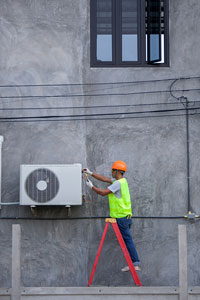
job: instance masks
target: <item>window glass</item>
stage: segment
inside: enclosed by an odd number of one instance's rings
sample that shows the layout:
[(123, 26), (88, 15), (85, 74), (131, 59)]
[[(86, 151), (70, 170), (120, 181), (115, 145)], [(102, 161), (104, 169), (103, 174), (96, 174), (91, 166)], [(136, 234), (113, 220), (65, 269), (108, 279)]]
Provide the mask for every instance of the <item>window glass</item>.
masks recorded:
[(96, 39), (97, 45), (97, 60), (106, 62), (107, 61), (112, 61), (112, 0), (97, 0), (97, 41)]
[(151, 62), (160, 61), (161, 59), (161, 1), (159, 0), (148, 0), (148, 32), (149, 38), (148, 42), (149, 44), (148, 48), (149, 46), (148, 52), (149, 50), (148, 57), (148, 61)]
[[(165, 48), (164, 41), (164, 34), (161, 34), (161, 60), (158, 62), (154, 62), (157, 63), (164, 63), (164, 46)], [(148, 61), (147, 54), (148, 53), (147, 48), (147, 40), (148, 36), (146, 34), (146, 61)]]
[[(154, 63), (164, 63), (164, 48), (165, 50), (164, 37), (165, 32), (164, 23), (165, 25), (164, 20), (165, 17), (164, 12), (164, 0), (161, 0), (160, 3), (160, 10), (161, 16), (160, 14), (161, 21), (160, 19), (161, 25), (160, 29), (161, 33), (161, 56), (159, 61)], [(147, 47), (148, 41), (148, 30), (147, 11), (147, 0), (146, 1), (145, 7), (145, 11), (146, 19), (145, 17), (146, 39), (146, 61), (148, 61), (148, 45)], [(154, 45), (151, 45), (150, 52), (152, 53), (151, 56), (150, 58), (149, 56), (149, 60), (157, 60), (155, 59), (159, 57), (155, 54), (158, 54), (158, 45), (157, 43), (157, 48), (156, 52), (154, 49), (152, 52), (152, 46)], [(150, 14), (151, 18), (150, 20), (154, 21), (154, 19), (152, 15), (153, 13), (153, 7), (151, 7)], [(157, 13), (156, 13), (153, 15), (158, 17), (158, 4), (157, 6)], [(152, 23), (151, 27), (152, 33), (153, 31), (153, 25)], [(158, 24), (158, 22), (156, 23), (156, 18), (155, 20), (155, 24), (159, 25)], [(157, 31), (158, 33), (158, 29), (157, 27)], [(158, 43), (158, 39), (157, 42)]]
[(138, 59), (138, 36), (137, 15), (137, 0), (122, 0), (121, 5), (122, 3), (122, 61), (137, 61)]

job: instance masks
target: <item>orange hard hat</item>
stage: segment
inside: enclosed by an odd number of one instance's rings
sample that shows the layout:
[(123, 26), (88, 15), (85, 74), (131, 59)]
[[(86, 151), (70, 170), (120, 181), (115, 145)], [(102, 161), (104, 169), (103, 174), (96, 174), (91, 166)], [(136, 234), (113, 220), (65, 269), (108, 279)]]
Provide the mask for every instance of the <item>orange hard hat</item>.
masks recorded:
[(127, 168), (127, 166), (125, 162), (121, 161), (115, 161), (113, 164), (112, 169), (119, 170), (126, 172)]

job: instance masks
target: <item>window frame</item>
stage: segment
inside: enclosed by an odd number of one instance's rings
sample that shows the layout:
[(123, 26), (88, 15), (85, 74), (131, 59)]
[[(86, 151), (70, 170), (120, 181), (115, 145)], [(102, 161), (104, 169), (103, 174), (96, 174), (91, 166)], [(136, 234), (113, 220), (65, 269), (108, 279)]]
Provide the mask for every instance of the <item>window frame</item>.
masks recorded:
[[(165, 30), (164, 39), (164, 63), (148, 63), (146, 60), (146, 49), (145, 14), (145, 0), (137, 0), (138, 20), (138, 61), (133, 62), (125, 61), (126, 62), (120, 61), (120, 58), (122, 53), (122, 49), (121, 36), (121, 21), (116, 23), (116, 12), (118, 20), (121, 20), (121, 15), (122, 11), (118, 6), (116, 10), (116, 6), (120, 5), (120, 0), (112, 0), (112, 16), (113, 14), (112, 23), (112, 52), (113, 62), (101, 62), (97, 61), (96, 56), (96, 18), (96, 0), (90, 0), (90, 66), (99, 68), (112, 67), (118, 68), (125, 67), (162, 67), (169, 67), (169, 0), (164, 0), (164, 26)], [(118, 32), (118, 34), (115, 33)]]

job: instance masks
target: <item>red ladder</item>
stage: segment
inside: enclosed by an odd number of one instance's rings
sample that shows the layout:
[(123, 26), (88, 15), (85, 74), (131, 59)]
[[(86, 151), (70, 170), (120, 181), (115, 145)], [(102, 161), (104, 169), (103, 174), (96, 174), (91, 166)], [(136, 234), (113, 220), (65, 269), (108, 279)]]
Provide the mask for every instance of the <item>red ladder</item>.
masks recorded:
[(92, 283), (92, 282), (97, 265), (100, 255), (105, 238), (109, 224), (110, 222), (114, 230), (116, 236), (120, 245), (122, 251), (129, 267), (134, 281), (137, 286), (142, 286), (142, 285), (135, 269), (124, 241), (120, 231), (118, 227), (116, 219), (110, 218), (106, 218), (105, 220), (106, 224), (105, 227), (100, 244), (97, 254), (92, 270), (88, 284), (88, 288)]

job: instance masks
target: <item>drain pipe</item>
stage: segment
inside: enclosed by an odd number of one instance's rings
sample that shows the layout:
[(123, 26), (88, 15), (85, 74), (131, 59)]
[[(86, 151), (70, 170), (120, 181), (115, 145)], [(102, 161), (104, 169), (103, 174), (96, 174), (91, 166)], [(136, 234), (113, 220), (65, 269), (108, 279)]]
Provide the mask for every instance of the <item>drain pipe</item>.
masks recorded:
[(0, 136), (0, 210), (1, 208), (1, 184), (2, 170), (2, 144), (4, 140), (4, 137), (2, 136)]
[(7, 203), (2, 203), (1, 198), (1, 183), (2, 179), (1, 181), (2, 177), (2, 144), (4, 140), (4, 137), (2, 136), (0, 136), (0, 211), (3, 205), (16, 205), (20, 203), (18, 202), (14, 202), (8, 203), (6, 202)]
[(184, 98), (186, 105), (186, 142), (187, 160), (187, 190), (188, 208), (188, 213), (190, 213), (192, 208), (191, 207), (190, 190), (190, 143), (189, 126), (189, 116), (188, 107), (189, 105), (187, 97), (184, 97)]

